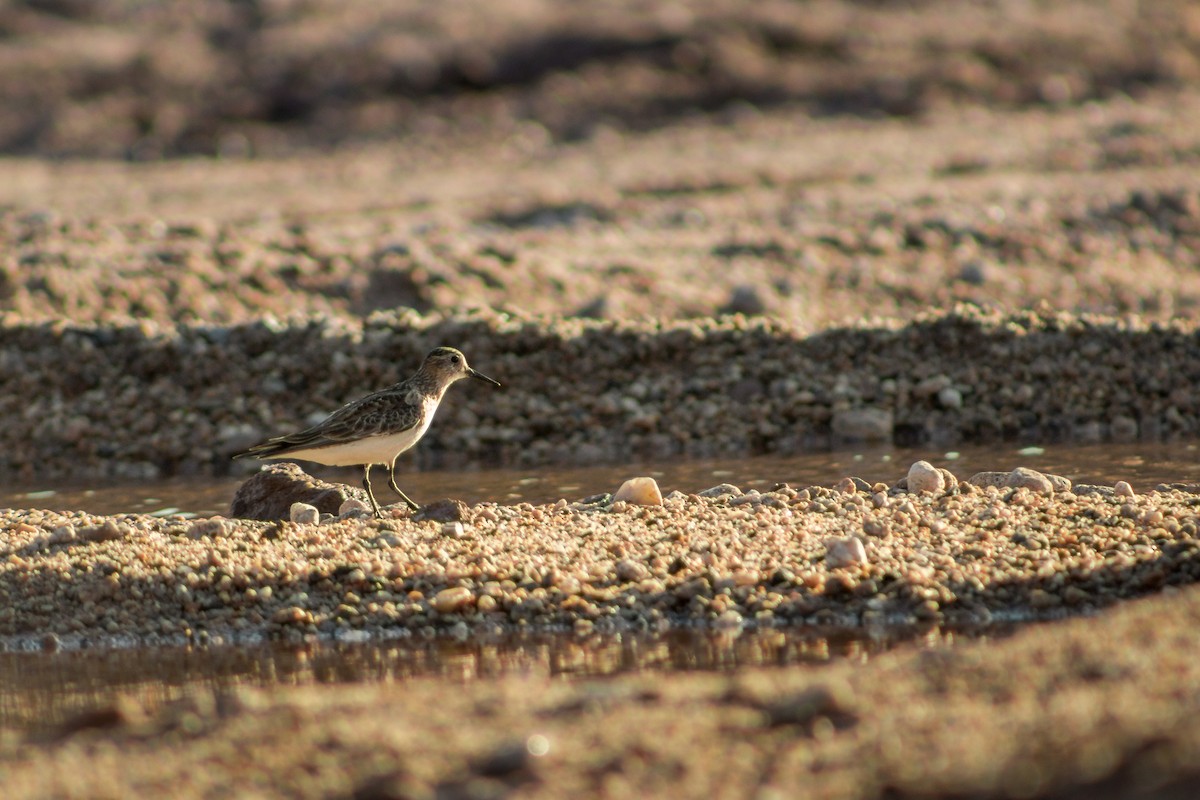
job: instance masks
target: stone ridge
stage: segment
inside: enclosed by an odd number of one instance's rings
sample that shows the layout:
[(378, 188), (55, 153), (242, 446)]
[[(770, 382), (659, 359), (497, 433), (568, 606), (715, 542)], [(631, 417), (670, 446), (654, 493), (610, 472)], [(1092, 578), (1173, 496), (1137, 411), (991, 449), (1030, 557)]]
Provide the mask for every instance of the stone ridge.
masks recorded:
[(1193, 324), (1155, 324), (1045, 311), (1005, 315), (967, 306), (922, 315), (912, 322), (832, 329), (810, 337), (771, 320), (737, 317), (665, 324), (515, 318), (495, 313), (453, 318), (376, 313), (364, 323), (322, 319), (223, 327), (134, 326), (122, 328), (8, 324), (0, 329), (0, 414), (19, 423), (0, 430), (0, 474), (27, 479), (65, 477), (161, 478), (176, 474), (229, 474), (230, 454), (269, 434), (294, 427), (407, 375), (431, 345), (454, 344), (505, 387), (484, 397), (469, 391), (447, 403), (420, 447), (422, 457), (446, 464), (499, 463), (530, 465), (641, 458), (787, 453), (828, 445), (840, 436), (904, 444), (973, 442), (1011, 438), (1092, 441), (1166, 438), (1200, 431), (1200, 343)]

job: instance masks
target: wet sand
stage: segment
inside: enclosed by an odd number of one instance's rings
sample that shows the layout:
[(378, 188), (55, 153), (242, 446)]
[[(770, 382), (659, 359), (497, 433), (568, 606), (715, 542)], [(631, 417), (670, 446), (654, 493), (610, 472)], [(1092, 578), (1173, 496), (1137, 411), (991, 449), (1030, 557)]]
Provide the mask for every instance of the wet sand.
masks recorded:
[[(522, 466), (798, 452), (838, 441), (1166, 440), (1200, 432), (1200, 194), (1200, 23), (1191, 4), (1068, 3), (1035, 16), (1005, 4), (862, 5), (684, 4), (665, 9), (499, 4), (473, 14), (418, 2), (349, 13), (339, 4), (166, 4), (25, 3), (1, 10), (0, 390), (0, 476), (16, 481), (229, 476), (231, 453), (407, 375), (431, 345), (455, 344), (506, 390), (453, 398), (422, 443), (422, 456), (443, 467), (501, 462)], [(667, 497), (662, 507), (622, 503), (474, 504), (447, 521), (341, 519), (322, 525), (8, 509), (0, 513), (0, 632), (48, 648), (117, 641), (208, 641), (398, 630), (458, 637), (545, 625), (582, 635), (683, 623), (722, 627), (1072, 617), (1003, 640), (926, 653), (901, 650), (861, 664), (569, 682), (511, 677), (464, 686), (429, 677), (387, 686), (244, 689), (161, 710), (117, 702), (37, 739), (0, 727), (5, 796), (234, 795), (338, 797), (651, 796), (1188, 796), (1197, 752), (1195, 475), (1174, 476), (1182, 487), (1069, 487), (1025, 475), (1019, 485), (859, 486), (841, 473), (810, 486)]]

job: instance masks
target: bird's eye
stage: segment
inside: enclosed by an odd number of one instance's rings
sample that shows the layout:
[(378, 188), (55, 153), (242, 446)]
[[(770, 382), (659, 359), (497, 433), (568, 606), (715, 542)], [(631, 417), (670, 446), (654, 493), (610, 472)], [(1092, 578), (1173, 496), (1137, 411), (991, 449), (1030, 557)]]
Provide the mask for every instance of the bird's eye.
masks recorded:
[(459, 356), (456, 355), (452, 355), (449, 361), (453, 364), (457, 364), (461, 361), (460, 360)]

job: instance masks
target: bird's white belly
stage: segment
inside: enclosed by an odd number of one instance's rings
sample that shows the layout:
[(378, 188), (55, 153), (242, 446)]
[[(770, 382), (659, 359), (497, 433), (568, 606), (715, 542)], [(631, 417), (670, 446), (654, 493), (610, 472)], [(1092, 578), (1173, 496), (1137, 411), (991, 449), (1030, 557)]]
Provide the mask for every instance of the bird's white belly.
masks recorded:
[(432, 414), (426, 416), (425, 424), (398, 433), (378, 435), (354, 441), (290, 452), (280, 458), (307, 460), (331, 466), (354, 466), (368, 464), (391, 464), (399, 454), (413, 446), (427, 430)]

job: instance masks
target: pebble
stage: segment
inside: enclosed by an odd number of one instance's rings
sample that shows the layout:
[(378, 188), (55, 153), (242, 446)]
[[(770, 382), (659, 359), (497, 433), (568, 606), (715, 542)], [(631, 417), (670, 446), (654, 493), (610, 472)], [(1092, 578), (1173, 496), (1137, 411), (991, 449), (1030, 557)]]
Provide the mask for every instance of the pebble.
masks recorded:
[(1054, 494), (1054, 484), (1049, 477), (1038, 471), (1023, 467), (1018, 467), (1010, 472), (1004, 486), (1015, 488), (1022, 488), (1042, 494)]
[(365, 502), (354, 497), (350, 497), (343, 501), (338, 508), (337, 513), (337, 518), (345, 518), (370, 514), (371, 512), (370, 506)]
[(465, 534), (465, 529), (461, 521), (455, 521), (443, 523), (441, 530), (442, 535), (450, 538), (459, 539), (464, 538)]
[(984, 471), (973, 474), (966, 482), (972, 485), (983, 488), (990, 487), (1005, 487), (1010, 477), (1010, 472), (994, 471)]
[(740, 489), (732, 484), (724, 483), (699, 492), (698, 496), (706, 498), (717, 498), (729, 496), (738, 496), (742, 494)]
[(921, 460), (913, 463), (910, 468), (907, 475), (907, 487), (910, 492), (926, 492), (939, 493), (945, 489), (945, 478), (942, 471), (926, 461)]
[(1127, 481), (1122, 480), (1116, 482), (1113, 487), (1113, 490), (1116, 495), (1120, 497), (1133, 498), (1135, 495), (1133, 488)]
[(947, 387), (938, 392), (938, 402), (943, 408), (951, 410), (960, 410), (963, 406), (963, 397), (961, 391), (954, 387)]
[(663, 498), (657, 483), (652, 477), (636, 477), (627, 480), (622, 484), (613, 497), (614, 502), (624, 501), (635, 505), (650, 506), (662, 506)]
[(300, 525), (315, 525), (319, 523), (320, 517), (320, 512), (316, 507), (305, 503), (295, 502), (290, 506), (289, 513), (290, 522)]
[(439, 613), (446, 614), (454, 613), (467, 607), (473, 602), (474, 596), (468, 587), (459, 586), (443, 589), (435, 595), (432, 605)]
[(230, 522), (220, 517), (195, 521), (189, 528), (186, 535), (191, 539), (224, 538), (230, 533)]
[(649, 571), (643, 564), (629, 560), (620, 560), (615, 566), (615, 571), (619, 580), (627, 582), (637, 582), (643, 580), (649, 576)]
[(843, 539), (837, 539), (826, 543), (826, 553), (825, 564), (831, 568), (838, 568), (858, 564), (866, 563), (868, 559), (862, 540), (856, 537), (850, 537)]

